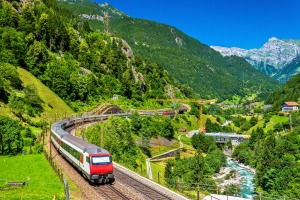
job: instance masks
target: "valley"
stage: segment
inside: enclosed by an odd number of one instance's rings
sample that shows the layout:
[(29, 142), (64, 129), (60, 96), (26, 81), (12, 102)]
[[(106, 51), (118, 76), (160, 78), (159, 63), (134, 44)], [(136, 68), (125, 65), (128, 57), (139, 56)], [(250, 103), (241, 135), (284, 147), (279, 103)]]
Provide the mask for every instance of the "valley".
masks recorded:
[[(283, 40), (273, 37), (259, 49), (246, 50), (239, 48), (211, 47), (189, 36), (175, 27), (149, 20), (134, 18), (106, 3), (100, 4), (86, 0), (74, 1), (43, 0), (39, 1), (1, 1), (0, 3), (0, 169), (0, 199), (66, 199), (70, 194), (70, 199), (85, 199), (108, 198), (99, 190), (115, 190), (114, 195), (128, 199), (143, 199), (152, 198), (162, 192), (137, 191), (125, 179), (117, 169), (124, 167), (140, 179), (157, 186), (157, 190), (170, 192), (175, 196), (166, 198), (198, 199), (213, 194), (244, 197), (250, 199), (300, 199), (299, 175), (300, 149), (300, 121), (299, 106), (300, 102), (299, 45), (299, 40)], [(92, 174), (89, 166), (95, 167), (93, 161), (95, 155), (83, 148), (83, 144), (110, 152), (104, 160), (98, 159), (100, 168), (104, 169), (108, 158), (115, 162), (116, 184), (93, 187), (82, 175), (100, 179), (103, 174)], [(58, 153), (50, 143), (51, 131), (58, 149), (62, 146), (65, 158)], [(66, 123), (61, 124), (61, 136), (53, 135), (56, 130), (52, 125), (64, 119)], [(174, 154), (166, 156), (157, 156), (175, 149)], [(9, 182), (21, 182), (19, 186), (10, 185)], [(73, 165), (78, 162), (86, 171)], [(152, 175), (149, 180), (149, 167)]]

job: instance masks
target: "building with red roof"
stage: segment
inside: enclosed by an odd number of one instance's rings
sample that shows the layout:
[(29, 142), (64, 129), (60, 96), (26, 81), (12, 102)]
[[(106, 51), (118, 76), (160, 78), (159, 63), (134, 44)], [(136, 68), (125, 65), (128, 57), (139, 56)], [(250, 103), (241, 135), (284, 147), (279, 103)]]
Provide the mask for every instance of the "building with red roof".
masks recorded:
[(297, 111), (298, 110), (298, 106), (300, 106), (295, 102), (284, 102), (284, 104), (282, 106), (282, 112), (284, 112)]

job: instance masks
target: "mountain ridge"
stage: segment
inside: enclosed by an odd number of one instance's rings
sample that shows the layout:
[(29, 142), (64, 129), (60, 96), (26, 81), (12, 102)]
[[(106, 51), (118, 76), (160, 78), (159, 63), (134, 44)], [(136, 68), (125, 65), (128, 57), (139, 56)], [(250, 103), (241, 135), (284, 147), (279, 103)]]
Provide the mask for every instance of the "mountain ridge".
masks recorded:
[[(279, 77), (276, 74), (280, 72), (284, 67), (290, 63), (297, 57), (300, 55), (300, 47), (299, 40), (281, 40), (275, 37), (271, 37), (261, 48), (257, 49), (252, 49), (248, 50), (236, 47), (231, 47), (231, 48), (216, 46), (210, 46), (214, 49), (219, 52), (224, 56), (228, 56), (235, 55), (245, 58), (249, 63), (257, 69), (270, 76), (271, 77)], [(277, 79), (280, 80), (282, 79)]]
[(300, 56), (298, 56), (291, 61), (291, 62), (286, 65), (280, 70), (279, 69), (278, 73), (273, 77), (283, 83), (287, 82), (289, 80), (294, 76), (298, 74), (300, 71)]
[[(149, 20), (114, 15), (115, 11), (111, 12), (108, 8), (110, 5), (104, 6), (97, 6), (98, 12), (98, 16), (105, 12), (109, 12), (109, 27), (110, 33), (126, 40), (136, 54), (152, 62), (156, 62), (164, 67), (173, 77), (181, 82), (190, 86), (203, 97), (208, 98), (215, 98), (224, 99), (231, 98), (233, 94), (237, 94), (243, 96), (252, 92), (267, 92), (277, 87), (278, 83), (274, 80), (264, 75), (249, 64), (241, 60), (237, 57), (225, 58), (218, 52), (206, 45), (182, 32), (175, 27), (159, 23)], [(88, 7), (88, 3), (71, 4), (67, 2), (60, 3), (68, 9), (75, 10), (78, 16), (89, 13), (96, 7), (95, 3), (93, 8)], [(101, 20), (87, 19), (94, 29), (104, 30), (108, 29)], [(259, 88), (263, 88), (264, 91), (260, 91)], [(265, 87), (260, 87), (261, 83)]]

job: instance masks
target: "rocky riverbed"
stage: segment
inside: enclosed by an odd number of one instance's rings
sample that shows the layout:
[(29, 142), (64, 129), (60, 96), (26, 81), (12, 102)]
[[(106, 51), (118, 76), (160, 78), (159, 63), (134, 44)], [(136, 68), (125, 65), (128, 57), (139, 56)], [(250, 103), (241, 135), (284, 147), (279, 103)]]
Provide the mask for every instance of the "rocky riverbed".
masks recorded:
[(229, 156), (227, 159), (227, 166), (220, 169), (220, 171), (214, 178), (216, 182), (219, 189), (220, 189), (222, 193), (226, 187), (227, 186), (234, 184), (234, 185), (238, 185), (241, 189), (240, 193), (239, 195), (246, 198), (250, 198), (250, 200), (252, 195), (254, 192), (254, 186), (253, 181), (255, 173), (255, 170), (249, 167), (239, 163), (231, 158)]

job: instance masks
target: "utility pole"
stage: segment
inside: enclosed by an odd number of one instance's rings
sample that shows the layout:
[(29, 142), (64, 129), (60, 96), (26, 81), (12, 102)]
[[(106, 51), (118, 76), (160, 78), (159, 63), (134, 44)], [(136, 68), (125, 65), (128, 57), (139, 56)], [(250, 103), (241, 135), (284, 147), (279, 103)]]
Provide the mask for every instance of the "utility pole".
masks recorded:
[(200, 198), (200, 185), (198, 183), (197, 188), (197, 200), (201, 199)]
[(49, 144), (50, 148), (49, 146), (50, 150), (50, 159), (52, 163), (52, 152), (51, 145), (52, 147), (51, 140), (51, 132), (49, 135), (50, 140), (49, 138)]
[(202, 116), (203, 108), (203, 103), (205, 102), (198, 102), (200, 107), (199, 108), (199, 130), (200, 132), (205, 130), (205, 128), (203, 127), (206, 127), (202, 124), (203, 122), (203, 114)]
[(104, 31), (107, 35), (110, 34), (109, 31), (109, 16), (108, 12), (104, 12), (104, 20), (105, 30)]
[(101, 119), (101, 132), (100, 141), (101, 139), (100, 144), (101, 148), (103, 148), (103, 132), (104, 126), (103, 128), (104, 124), (104, 123)]
[(52, 121), (50, 121), (49, 135), (49, 142), (50, 156), (50, 160), (52, 164), (52, 150), (51, 145), (52, 147), (51, 138), (51, 127)]
[(291, 113), (289, 114), (290, 118), (290, 130), (292, 130), (292, 118)]

